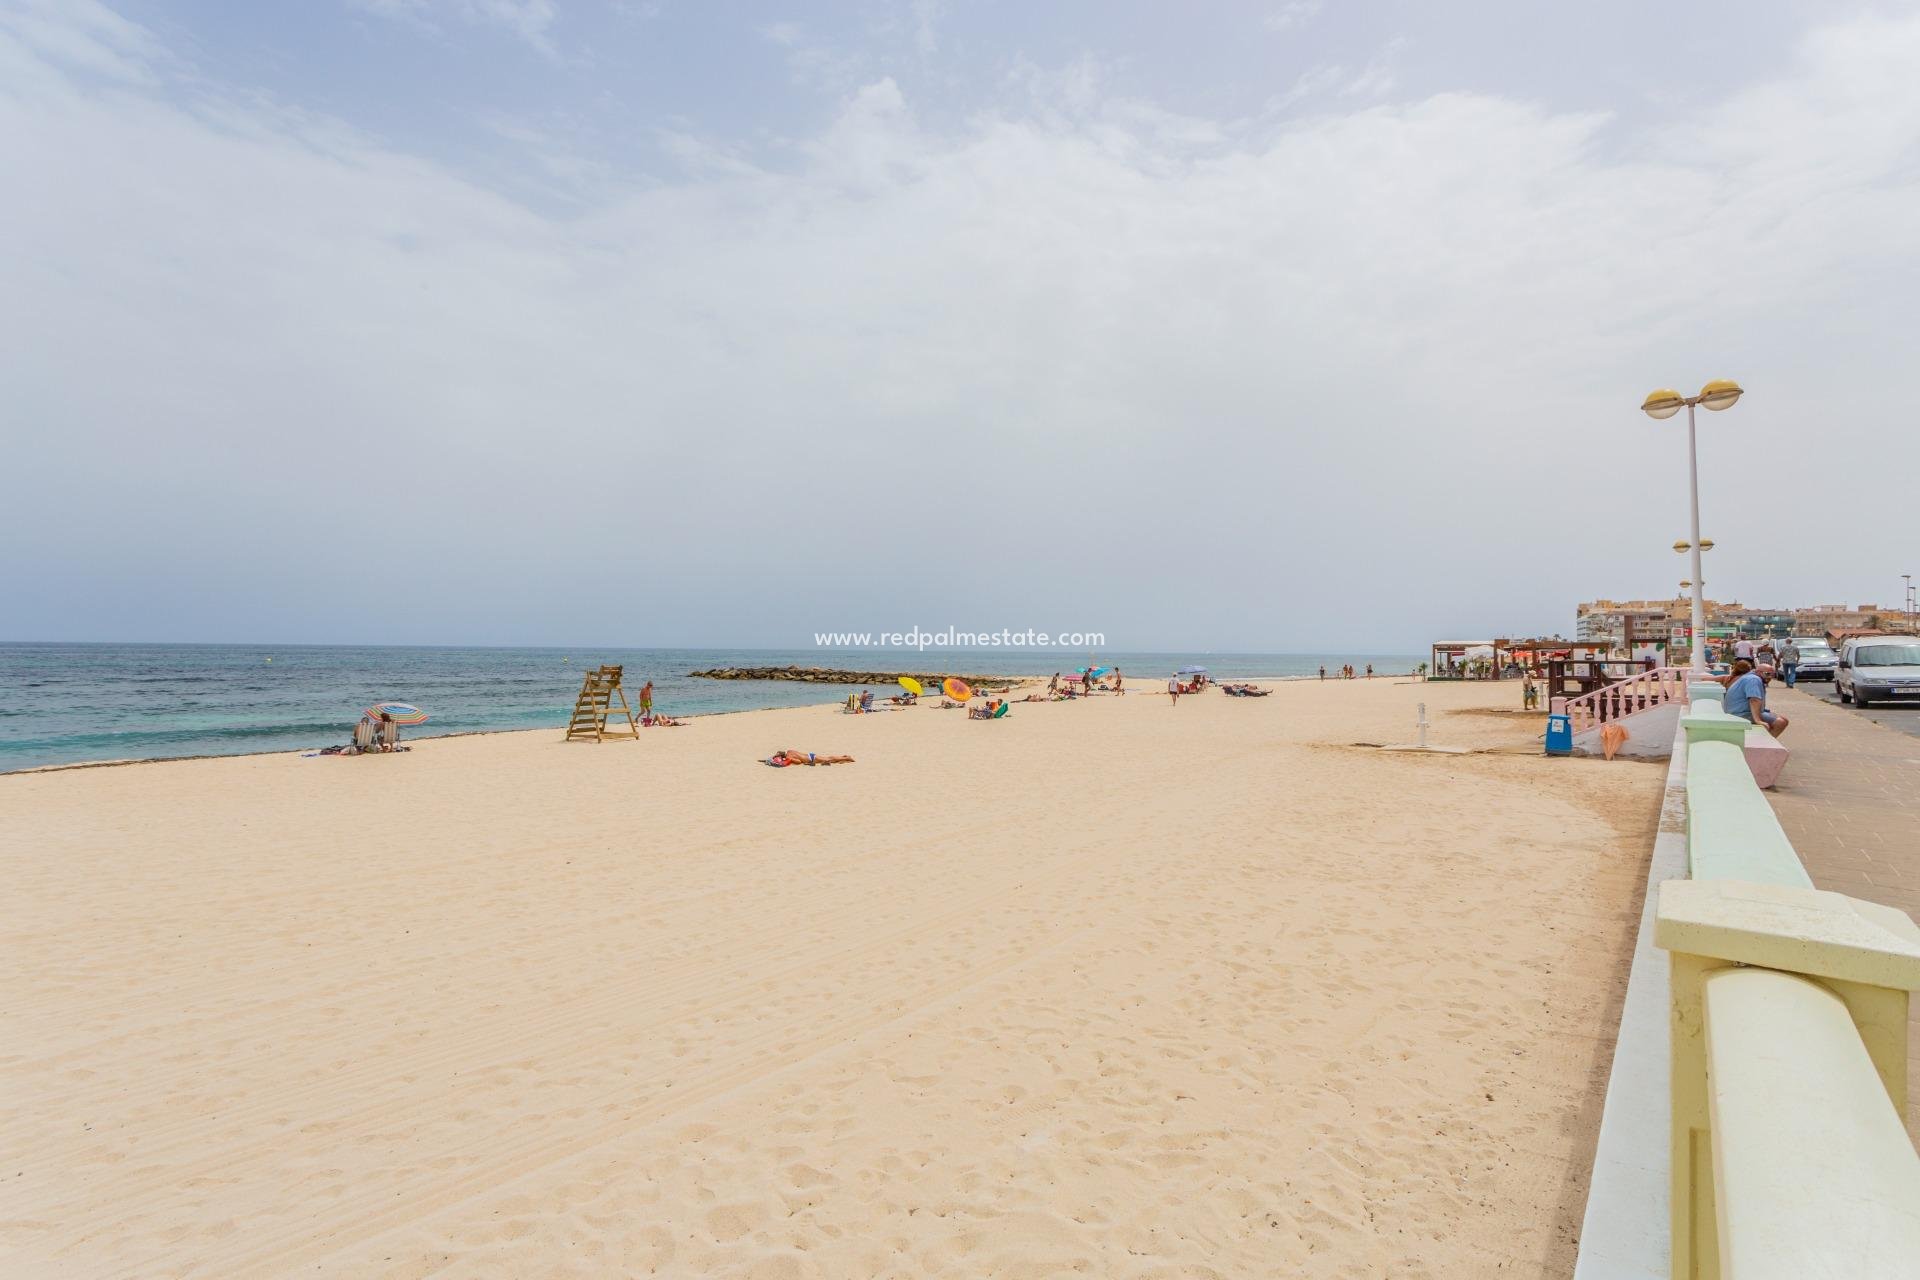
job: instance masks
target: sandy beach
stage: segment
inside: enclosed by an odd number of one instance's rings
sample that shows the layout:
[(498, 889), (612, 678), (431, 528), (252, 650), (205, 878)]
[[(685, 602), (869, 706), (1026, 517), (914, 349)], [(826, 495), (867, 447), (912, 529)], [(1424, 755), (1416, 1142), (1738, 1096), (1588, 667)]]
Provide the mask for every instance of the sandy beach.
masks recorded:
[[(0, 777), (0, 850), (6, 873), (0, 1267), (9, 1277), (139, 1276), (1528, 1276), (1568, 1275), (1662, 778), (1658, 766), (1541, 758), (1516, 687), (1380, 681), (1283, 684), (1266, 700), (1136, 694), (1015, 709), (990, 725), (931, 707), (858, 718), (816, 707), (713, 717), (625, 742), (563, 744), (559, 730), (425, 741), (398, 757), (207, 760)], [(1467, 755), (1392, 754), (1353, 744), (1410, 740), (1418, 700), (1432, 708), (1434, 740), (1478, 749)], [(850, 767), (774, 770), (757, 762), (776, 747), (854, 754)]]

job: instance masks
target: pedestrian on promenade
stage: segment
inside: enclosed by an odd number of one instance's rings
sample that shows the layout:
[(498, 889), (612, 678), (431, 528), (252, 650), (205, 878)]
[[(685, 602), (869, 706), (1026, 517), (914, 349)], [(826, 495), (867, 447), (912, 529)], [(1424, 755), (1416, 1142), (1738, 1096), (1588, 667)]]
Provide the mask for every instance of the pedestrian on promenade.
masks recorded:
[(1745, 638), (1735, 640), (1733, 647), (1733, 654), (1735, 661), (1746, 660), (1751, 666), (1756, 660), (1756, 653), (1753, 640)]
[(1797, 670), (1801, 660), (1801, 655), (1796, 644), (1792, 638), (1788, 638), (1779, 651), (1780, 668), (1786, 685), (1790, 688), (1796, 687), (1797, 677)]
[(1737, 659), (1723, 699), (1723, 707), (1726, 713), (1764, 726), (1775, 739), (1779, 738), (1789, 726), (1788, 717), (1766, 709), (1766, 683), (1748, 659)]

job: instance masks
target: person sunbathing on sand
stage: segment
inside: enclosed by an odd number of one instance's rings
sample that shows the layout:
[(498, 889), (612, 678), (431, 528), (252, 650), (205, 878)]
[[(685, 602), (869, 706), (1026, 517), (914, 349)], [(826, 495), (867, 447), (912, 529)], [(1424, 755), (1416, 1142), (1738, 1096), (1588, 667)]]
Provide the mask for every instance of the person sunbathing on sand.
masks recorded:
[(800, 752), (789, 749), (782, 749), (775, 752), (764, 762), (775, 767), (784, 767), (792, 765), (803, 765), (807, 766), (830, 765), (854, 762), (854, 758), (848, 755), (818, 755), (808, 752)]

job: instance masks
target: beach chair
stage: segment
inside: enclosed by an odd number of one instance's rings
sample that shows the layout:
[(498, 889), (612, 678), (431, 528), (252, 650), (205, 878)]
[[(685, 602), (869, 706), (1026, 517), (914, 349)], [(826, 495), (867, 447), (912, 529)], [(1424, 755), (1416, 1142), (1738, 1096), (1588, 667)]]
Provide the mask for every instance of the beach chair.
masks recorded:
[(379, 723), (379, 744), (382, 751), (392, 752), (398, 749), (398, 724), (390, 718)]
[(377, 730), (376, 723), (369, 717), (362, 717), (356, 724), (353, 734), (353, 746), (356, 752), (364, 753), (372, 751), (375, 747)]

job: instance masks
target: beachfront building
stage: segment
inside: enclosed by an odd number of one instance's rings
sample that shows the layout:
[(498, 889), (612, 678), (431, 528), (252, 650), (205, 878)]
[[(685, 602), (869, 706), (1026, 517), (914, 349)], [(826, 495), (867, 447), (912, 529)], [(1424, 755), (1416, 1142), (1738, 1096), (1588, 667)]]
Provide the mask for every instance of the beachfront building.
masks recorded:
[(1576, 608), (1575, 639), (1582, 642), (1606, 644), (1610, 647), (1625, 648), (1629, 630), (1636, 636), (1649, 631), (1668, 635), (1676, 618), (1684, 625), (1689, 615), (1686, 601), (1644, 600), (1620, 601), (1601, 599), (1580, 604)]
[(1641, 600), (1617, 601), (1604, 599), (1580, 604), (1576, 610), (1576, 641), (1605, 647), (1603, 651), (1624, 653), (1639, 658), (1650, 654), (1664, 664), (1669, 653), (1686, 649), (1690, 606), (1686, 600)]
[[(1844, 605), (1824, 605), (1801, 609), (1749, 607), (1738, 601), (1725, 602), (1710, 600), (1705, 602), (1706, 635), (1709, 643), (1718, 644), (1741, 639), (1780, 639), (1790, 635), (1822, 635), (1843, 630), (1895, 625), (1900, 616), (1898, 611), (1865, 604), (1851, 610)], [(1664, 637), (1667, 661), (1686, 662), (1690, 649), (1690, 602), (1684, 595), (1668, 600), (1595, 600), (1576, 605), (1576, 639), (1639, 655), (1655, 633)]]
[(1794, 635), (1821, 636), (1832, 633), (1893, 628), (1906, 621), (1901, 609), (1866, 603), (1855, 607), (1839, 604), (1816, 605), (1794, 611)]

